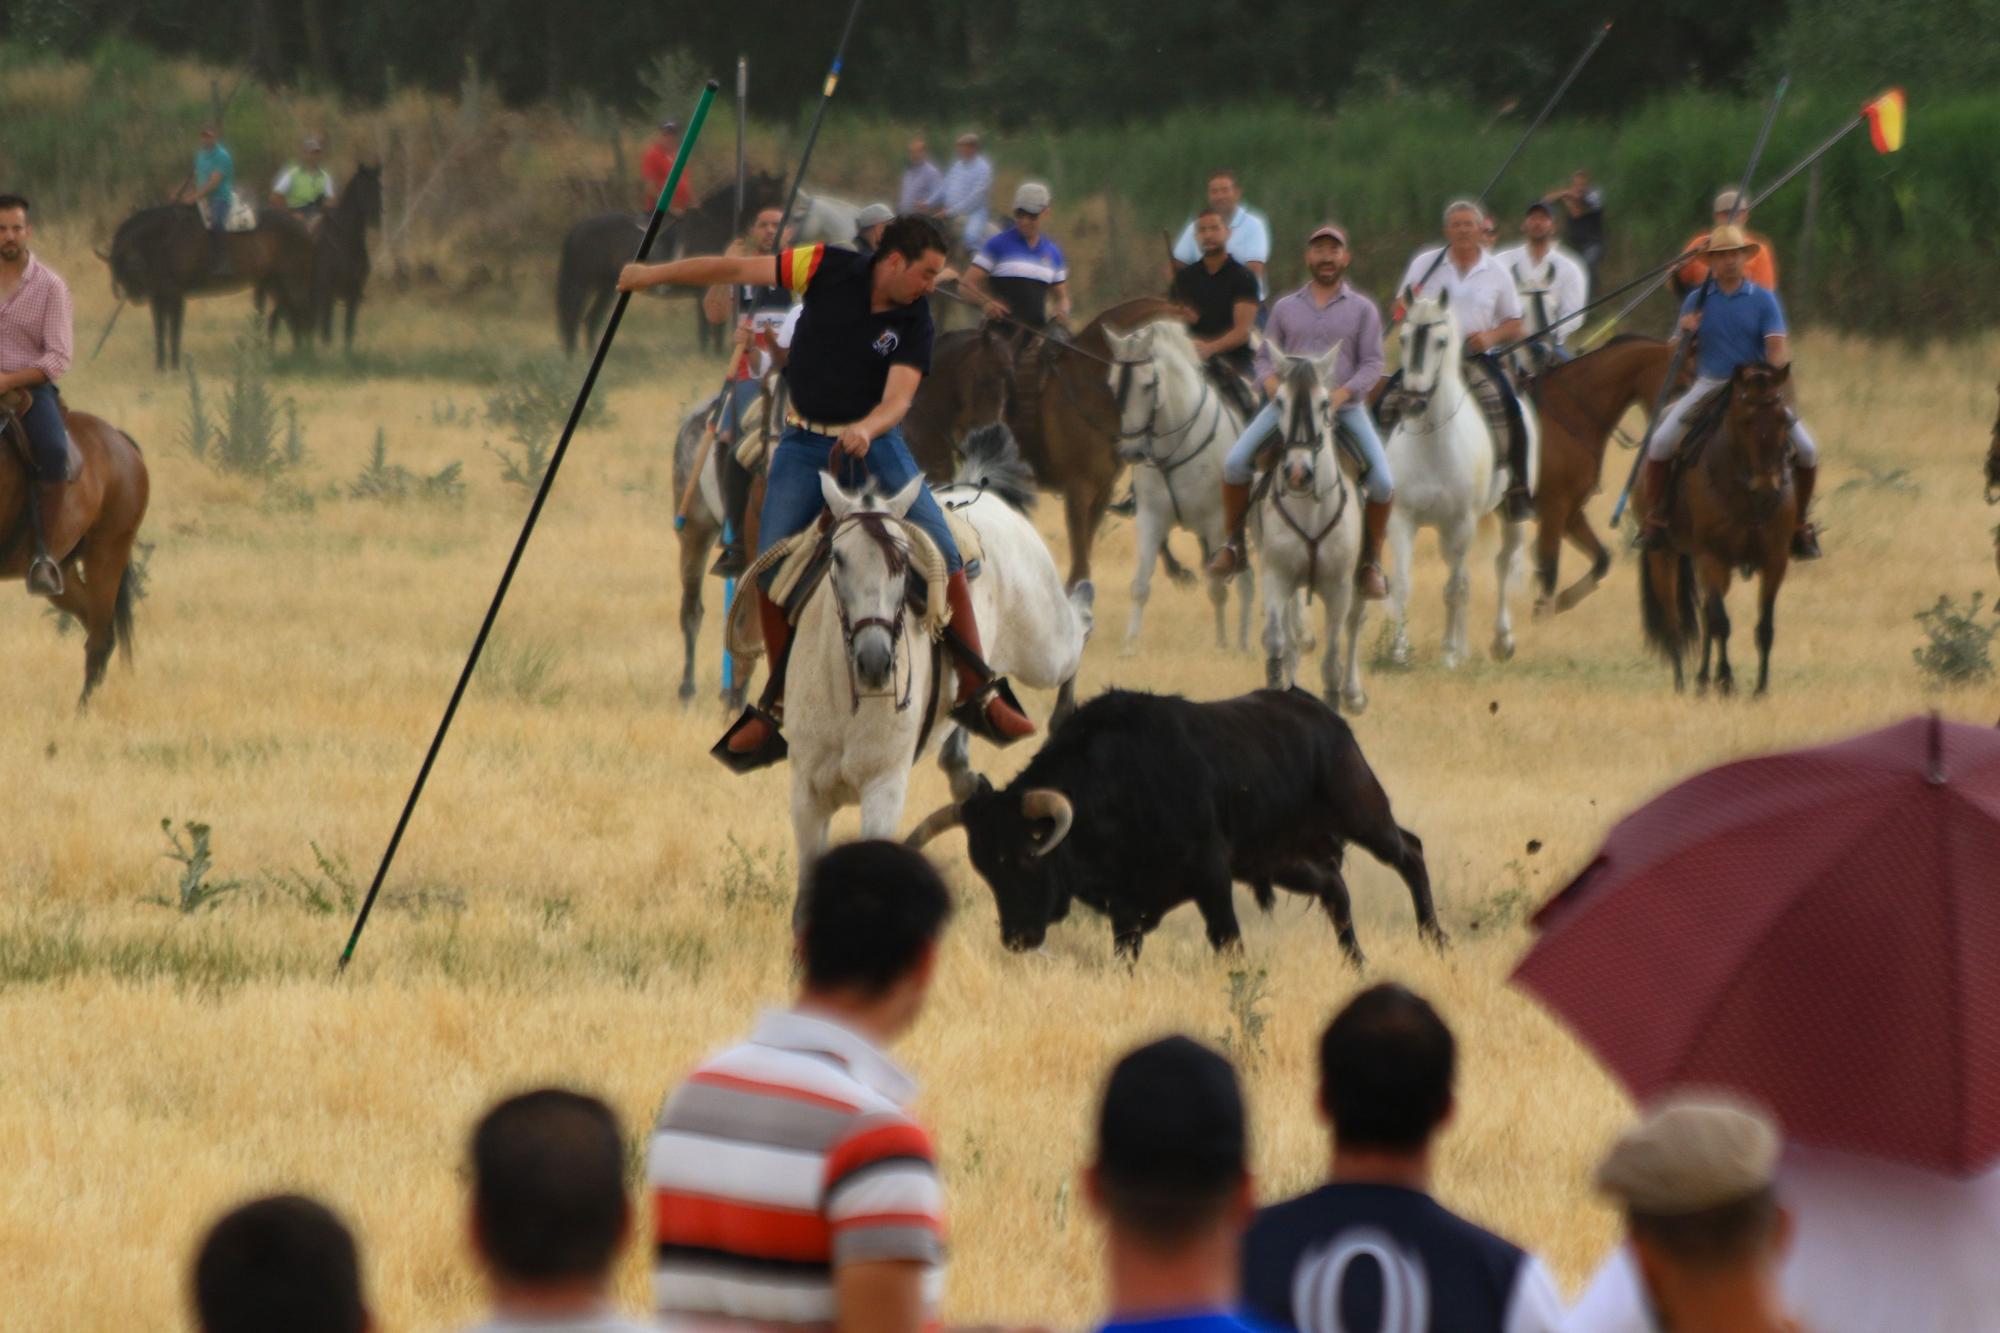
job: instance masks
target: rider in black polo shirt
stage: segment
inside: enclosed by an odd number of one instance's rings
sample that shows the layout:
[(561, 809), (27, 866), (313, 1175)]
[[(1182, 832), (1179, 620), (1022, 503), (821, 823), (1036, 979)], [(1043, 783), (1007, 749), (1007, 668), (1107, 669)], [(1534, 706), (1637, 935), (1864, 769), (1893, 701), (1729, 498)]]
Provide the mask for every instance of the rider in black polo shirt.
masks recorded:
[(1218, 362), (1241, 381), (1252, 375), (1252, 350), (1249, 340), (1261, 297), (1256, 277), (1248, 268), (1227, 253), (1229, 227), (1218, 209), (1205, 208), (1195, 218), (1195, 235), (1201, 256), (1197, 262), (1183, 266), (1174, 275), (1170, 296), (1193, 310), (1192, 333), (1196, 352), (1205, 361)]
[[(818, 518), (824, 504), (818, 477), (828, 471), (844, 482), (863, 469), (884, 494), (894, 494), (919, 474), (898, 427), (932, 358), (933, 328), (927, 297), (945, 266), (946, 242), (933, 221), (909, 214), (887, 223), (872, 257), (824, 245), (796, 247), (772, 257), (703, 257), (625, 267), (618, 284), (624, 292), (662, 284), (692, 286), (737, 283), (783, 287), (804, 303), (785, 369), (793, 413), (771, 461), (760, 531), (760, 549), (803, 530)], [(953, 715), (1001, 744), (1034, 733), (1034, 724), (1007, 700), (1004, 683), (961, 655), (957, 662), (960, 695)], [(971, 658), (983, 657), (962, 561), (939, 507), (929, 491), (921, 488), (907, 518), (925, 531), (946, 558), (952, 629)], [(769, 711), (752, 708), (726, 736), (718, 755), (739, 771), (773, 761), (782, 704), (775, 698)], [(784, 611), (759, 584), (760, 618), (774, 678), (779, 677), (792, 630)]]

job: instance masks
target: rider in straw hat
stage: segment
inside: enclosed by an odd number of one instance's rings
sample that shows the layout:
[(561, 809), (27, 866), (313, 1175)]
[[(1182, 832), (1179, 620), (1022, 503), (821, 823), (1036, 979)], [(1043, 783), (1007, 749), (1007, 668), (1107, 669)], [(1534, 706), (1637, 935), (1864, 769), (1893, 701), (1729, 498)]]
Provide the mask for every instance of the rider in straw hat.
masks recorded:
[[(1685, 432), (1689, 412), (1729, 383), (1738, 368), (1762, 362), (1779, 369), (1790, 361), (1786, 324), (1777, 295), (1746, 277), (1746, 266), (1760, 248), (1737, 225), (1723, 224), (1710, 233), (1705, 254), (1711, 266), (1714, 285), (1704, 305), (1700, 291), (1690, 293), (1682, 306), (1681, 335), (1700, 333), (1696, 348), (1697, 377), (1688, 390), (1667, 407), (1657, 424), (1647, 451), (1644, 484), (1651, 502), (1640, 540), (1644, 549), (1662, 549), (1667, 541), (1669, 465)], [(1822, 553), (1807, 513), (1816, 480), (1817, 447), (1795, 415), (1790, 428), (1799, 526), (1793, 538), (1792, 554), (1799, 559), (1816, 559)]]

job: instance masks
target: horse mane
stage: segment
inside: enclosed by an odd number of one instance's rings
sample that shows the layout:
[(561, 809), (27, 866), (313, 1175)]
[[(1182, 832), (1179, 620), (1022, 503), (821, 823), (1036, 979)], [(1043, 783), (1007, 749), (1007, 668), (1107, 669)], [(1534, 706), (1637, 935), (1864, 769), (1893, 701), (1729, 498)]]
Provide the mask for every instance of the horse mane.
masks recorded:
[(951, 484), (973, 486), (994, 493), (1019, 512), (1026, 513), (1033, 509), (1038, 497), (1034, 472), (1022, 456), (1012, 433), (1004, 423), (996, 422), (971, 431), (960, 446), (962, 461)]
[(1152, 329), (1156, 351), (1163, 343), (1174, 349), (1178, 356), (1199, 369), (1201, 360), (1194, 350), (1192, 337), (1187, 324), (1175, 315), (1161, 315), (1141, 327)]
[(1655, 336), (1641, 333), (1626, 332), (1617, 334), (1612, 337), (1593, 351), (1640, 342), (1659, 344), (1665, 341)]

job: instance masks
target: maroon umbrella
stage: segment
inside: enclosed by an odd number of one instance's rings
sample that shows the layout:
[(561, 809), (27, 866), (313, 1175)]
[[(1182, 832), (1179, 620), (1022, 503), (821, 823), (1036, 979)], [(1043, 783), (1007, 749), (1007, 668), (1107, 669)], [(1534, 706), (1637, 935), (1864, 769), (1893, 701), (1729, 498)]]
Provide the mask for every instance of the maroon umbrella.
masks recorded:
[(1618, 823), (1595, 860), (1535, 918), (1544, 933), (1514, 973), (1643, 1101), (1680, 1086), (1730, 1088), (1755, 1096), (1779, 1114), (1789, 1139), (1969, 1175), (2000, 1157), (2000, 732), (1920, 718), (1838, 744), (1731, 763), (1684, 782)]

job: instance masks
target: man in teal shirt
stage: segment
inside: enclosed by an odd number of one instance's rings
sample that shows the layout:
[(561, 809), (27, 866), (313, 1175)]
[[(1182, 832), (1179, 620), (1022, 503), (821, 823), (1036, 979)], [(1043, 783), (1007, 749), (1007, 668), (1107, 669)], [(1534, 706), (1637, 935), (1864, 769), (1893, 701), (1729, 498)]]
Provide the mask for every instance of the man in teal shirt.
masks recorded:
[(211, 261), (212, 277), (228, 276), (230, 268), (225, 239), (228, 219), (233, 205), (233, 160), (227, 148), (220, 143), (215, 125), (203, 125), (200, 134), (201, 146), (194, 158), (192, 200), (206, 200), (209, 211), (208, 224), (211, 241)]

